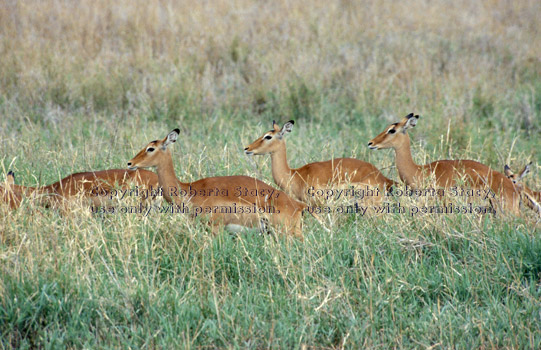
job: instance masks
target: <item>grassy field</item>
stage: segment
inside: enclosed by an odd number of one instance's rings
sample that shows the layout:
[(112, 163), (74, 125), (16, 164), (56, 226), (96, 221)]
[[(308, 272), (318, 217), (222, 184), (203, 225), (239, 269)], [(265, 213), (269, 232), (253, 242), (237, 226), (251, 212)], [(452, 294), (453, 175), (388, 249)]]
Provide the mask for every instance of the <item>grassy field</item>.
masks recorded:
[[(392, 151), (372, 151), (365, 145), (386, 126), (412, 111), (422, 115), (411, 135), (414, 160), (420, 164), (439, 159), (468, 158), (502, 170), (505, 163), (516, 169), (533, 160), (533, 173), (524, 181), (533, 189), (541, 190), (541, 3), (537, 1), (333, 1), (130, 1), (5, 1), (0, 2), (0, 173), (15, 170), (18, 185), (48, 184), (74, 172), (126, 167), (126, 162), (151, 140), (164, 137), (172, 128), (181, 128), (181, 137), (172, 148), (177, 175), (184, 181), (219, 175), (252, 175), (272, 185), (269, 157), (247, 159), (242, 149), (271, 127), (271, 122), (295, 119), (295, 128), (287, 141), (290, 166), (298, 166), (314, 161), (350, 156), (372, 162), (390, 178), (398, 180)], [(331, 215), (325, 218), (330, 234), (309, 216), (304, 222), (305, 242), (259, 235), (254, 231), (235, 236), (225, 232), (213, 238), (203, 223), (191, 221), (181, 215), (92, 215), (86, 206), (75, 207), (68, 215), (27, 202), (16, 212), (0, 207), (0, 348), (350, 348), (541, 348), (541, 233), (539, 220), (525, 208), (520, 218), (461, 215), (408, 216), (400, 213), (366, 218), (355, 215)]]

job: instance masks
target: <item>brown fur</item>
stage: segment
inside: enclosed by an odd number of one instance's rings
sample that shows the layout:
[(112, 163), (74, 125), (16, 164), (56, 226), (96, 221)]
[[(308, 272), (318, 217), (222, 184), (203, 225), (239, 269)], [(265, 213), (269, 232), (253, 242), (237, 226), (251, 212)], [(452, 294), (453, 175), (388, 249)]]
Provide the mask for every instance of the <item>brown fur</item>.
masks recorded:
[(22, 198), (26, 196), (39, 197), (47, 205), (56, 205), (59, 201), (73, 198), (81, 196), (92, 200), (93, 204), (98, 205), (102, 204), (103, 197), (95, 195), (96, 191), (109, 191), (115, 188), (120, 188), (124, 189), (134, 185), (142, 186), (146, 188), (157, 187), (158, 183), (158, 177), (155, 173), (145, 170), (110, 169), (106, 170), (91, 172), (85, 172), (72, 174), (52, 184), (40, 187), (35, 187), (23, 186), (12, 184), (6, 184), (5, 188), (0, 188), (0, 192), (3, 201), (9, 204), (10, 208), (18, 208)]
[(410, 140), (407, 130), (415, 126), (419, 117), (410, 114), (397, 123), (389, 125), (384, 131), (369, 142), (368, 146), (373, 149), (394, 148), (396, 156), (396, 166), (402, 181), (408, 185), (415, 188), (422, 184), (427, 177), (433, 176), (437, 186), (447, 188), (455, 186), (463, 180), (465, 186), (476, 189), (484, 189), (489, 188), (500, 196), (500, 204), (518, 214), (520, 193), (506, 176), (481, 163), (471, 160), (440, 160), (424, 165), (418, 165), (414, 163), (411, 155)]
[[(271, 154), (272, 172), (275, 183), (282, 189), (297, 199), (306, 202), (310, 202), (314, 199), (307, 194), (310, 187), (319, 188), (331, 187), (343, 184), (360, 185), (367, 185), (373, 187), (378, 187), (382, 190), (389, 190), (396, 183), (385, 177), (375, 166), (370, 163), (351, 158), (338, 158), (326, 161), (310, 163), (292, 170), (287, 163), (287, 154), (284, 136), (287, 131), (287, 125), (294, 122), (290, 121), (281, 128), (273, 121), (273, 130), (269, 131), (245, 148), (245, 153), (257, 155)], [(272, 139), (267, 139), (270, 135)]]
[[(196, 207), (251, 207), (255, 205), (257, 210), (272, 207), (277, 211), (271, 214), (243, 213), (211, 213), (206, 215), (215, 232), (218, 226), (234, 224), (249, 227), (258, 227), (261, 223), (261, 219), (267, 219), (270, 224), (276, 227), (283, 228), (286, 232), (302, 240), (302, 213), (307, 206), (291, 198), (284, 193), (256, 179), (246, 176), (230, 176), (205, 178), (191, 183), (180, 182), (175, 175), (171, 154), (168, 145), (175, 141), (178, 135), (178, 128), (169, 134), (165, 139), (151, 142), (132, 159), (128, 163), (130, 169), (145, 167), (156, 167), (160, 185), (164, 192), (164, 197), (168, 202), (180, 205), (185, 204), (190, 206), (193, 214)], [(171, 195), (171, 190), (176, 191), (177, 195), (181, 190), (188, 191), (191, 189), (198, 191), (227, 190), (227, 195), (198, 195), (191, 197), (176, 195)], [(239, 196), (235, 194), (237, 187), (260, 191), (273, 192), (272, 198), (262, 196), (246, 195), (243, 191)]]
[(7, 182), (5, 186), (0, 185), (0, 202), (5, 203), (7, 204), (10, 209), (15, 209), (19, 207), (21, 202), (23, 198), (22, 194), (18, 192), (12, 190), (11, 185)]

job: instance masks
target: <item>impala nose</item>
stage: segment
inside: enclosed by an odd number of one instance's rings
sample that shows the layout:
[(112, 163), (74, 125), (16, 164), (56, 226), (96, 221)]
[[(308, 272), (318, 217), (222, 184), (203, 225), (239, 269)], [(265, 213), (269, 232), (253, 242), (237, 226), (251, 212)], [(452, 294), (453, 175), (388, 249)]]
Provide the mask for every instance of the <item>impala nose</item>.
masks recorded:
[(368, 147), (371, 149), (375, 150), (379, 149), (378, 147), (373, 145), (374, 144), (371, 140), (368, 144)]
[(129, 162), (127, 163), (128, 167), (131, 167), (133, 165), (131, 164), (133, 163)]
[(243, 150), (247, 151), (248, 149), (248, 147), (247, 147)]

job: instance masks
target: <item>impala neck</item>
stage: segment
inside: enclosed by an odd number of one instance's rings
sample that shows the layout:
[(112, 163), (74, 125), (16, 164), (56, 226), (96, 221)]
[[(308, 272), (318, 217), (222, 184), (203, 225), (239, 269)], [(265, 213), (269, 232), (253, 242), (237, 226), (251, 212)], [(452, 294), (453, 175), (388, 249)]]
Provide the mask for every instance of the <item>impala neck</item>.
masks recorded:
[(49, 198), (47, 195), (54, 195), (55, 191), (52, 185), (50, 185), (39, 187), (24, 186), (12, 184), (5, 187), (11, 192), (16, 195), (34, 199), (39, 198), (45, 195), (45, 201), (54, 197)]
[(39, 187), (23, 186), (15, 185), (11, 185), (11, 188), (16, 191), (27, 196), (29, 196), (35, 194), (39, 195), (54, 192), (54, 191), (51, 187), (51, 185)]
[(410, 139), (407, 134), (403, 142), (398, 147), (394, 147), (395, 153), (395, 161), (398, 172), (401, 179), (406, 185), (413, 186), (415, 185), (415, 177), (419, 172), (420, 166), (414, 163), (411, 154)]
[[(171, 154), (169, 150), (166, 150), (167, 153), (158, 164), (156, 167), (157, 176), (158, 174), (159, 185), (163, 190), (163, 195), (166, 200), (170, 203), (179, 203), (183, 197), (178, 195), (179, 190), (183, 189), (187, 189), (189, 185), (181, 182), (177, 179), (174, 168)], [(170, 195), (176, 193), (178, 194), (172, 196)]]
[(283, 141), (278, 144), (277, 149), (273, 152), (271, 154), (272, 175), (275, 182), (280, 188), (285, 189), (289, 185), (291, 180), (292, 174), (290, 167), (288, 166), (285, 142)]

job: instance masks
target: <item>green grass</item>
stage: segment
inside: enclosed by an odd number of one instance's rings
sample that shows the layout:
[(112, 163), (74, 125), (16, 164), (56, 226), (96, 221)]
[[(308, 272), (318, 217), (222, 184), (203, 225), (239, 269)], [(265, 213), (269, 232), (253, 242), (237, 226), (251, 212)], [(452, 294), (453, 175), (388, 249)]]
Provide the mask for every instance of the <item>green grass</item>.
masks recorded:
[(435, 224), (412, 223), (409, 230), (398, 231), (395, 224), (402, 218), (351, 220), (330, 236), (312, 222), (308, 224), (305, 242), (278, 240), (251, 234), (233, 237), (225, 233), (213, 239), (188, 223), (165, 217), (136, 221), (128, 217), (63, 219), (51, 214), (49, 225), (59, 227), (59, 232), (41, 232), (26, 222), (27, 232), (9, 235), (20, 252), (5, 256), (2, 277), (3, 298), (1, 311), (3, 342), (4, 346), (31, 347), (41, 345), (79, 348), (116, 346), (139, 347), (297, 347), (301, 344), (316, 344), (321, 347), (392, 346), (414, 347), (435, 345), (463, 347), (476, 347), (491, 344), (502, 347), (535, 347), (541, 342), (538, 327), (540, 289), (538, 284), (541, 267), (541, 246), (532, 229), (516, 222), (486, 221), (477, 225), (460, 219), (438, 218)]
[[(441, 1), (382, 2), (374, 5), (345, 1), (330, 5), (327, 1), (257, 3), (247, 0), (187, 4), (151, 1), (134, 4), (130, 1), (65, 3), (52, 0), (0, 7), (0, 173), (15, 170), (18, 185), (49, 184), (74, 172), (125, 167), (128, 160), (150, 141), (164, 137), (175, 127), (182, 131), (172, 151), (177, 175), (183, 182), (220, 175), (250, 175), (273, 185), (269, 157), (246, 158), (242, 149), (271, 128), (272, 119), (282, 123), (294, 118), (295, 126), (287, 140), (289, 164), (293, 167), (334, 157), (354, 157), (371, 162), (391, 178), (398, 180), (392, 150), (372, 151), (365, 145), (388, 125), (412, 111), (422, 116), (411, 133), (413, 158), (420, 165), (438, 159), (474, 159), (501, 171), (506, 163), (516, 169), (533, 160), (533, 173), (523, 181), (533, 189), (541, 189), (540, 175), (541, 98), (539, 2)], [(304, 221), (304, 241), (259, 235), (254, 229), (237, 235), (224, 232), (213, 238), (205, 224), (180, 215), (91, 215), (88, 206), (76, 206), (68, 213), (42, 208), (28, 200), (15, 212), (0, 206), (0, 348), (278, 348), (282, 349), (329, 348), (524, 348), (541, 348), (541, 234), (539, 219), (524, 207), (521, 217), (393, 214), (364, 218), (354, 215), (324, 215), (329, 234), (308, 214)], [(422, 204), (404, 199), (405, 207)]]

